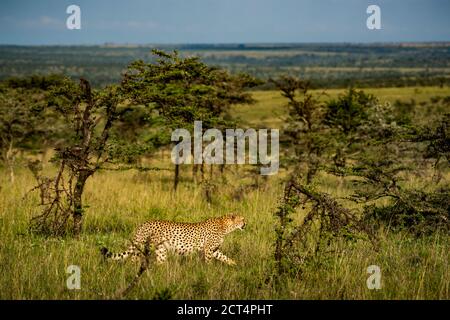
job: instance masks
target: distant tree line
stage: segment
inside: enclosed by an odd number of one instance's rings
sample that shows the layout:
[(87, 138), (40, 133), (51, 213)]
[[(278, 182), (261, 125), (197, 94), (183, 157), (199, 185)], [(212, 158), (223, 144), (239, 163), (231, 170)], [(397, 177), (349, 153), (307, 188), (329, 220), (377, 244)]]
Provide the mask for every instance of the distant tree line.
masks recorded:
[[(223, 68), (234, 74), (244, 72), (262, 80), (287, 75), (309, 79), (315, 88), (344, 88), (351, 85), (361, 87), (382, 87), (431, 85), (448, 86), (450, 77), (448, 72), (450, 57), (450, 50), (448, 44), (442, 43), (413, 45), (389, 44), (366, 45), (362, 44), (320, 44), (252, 45), (248, 44), (210, 45), (173, 45), (161, 46), (167, 50), (179, 49), (181, 56), (200, 56), (206, 64)], [(0, 61), (0, 79), (6, 79), (12, 76), (47, 75), (55, 73), (62, 74), (76, 80), (82, 77), (89, 78), (92, 87), (102, 87), (119, 82), (128, 64), (136, 60), (152, 61), (156, 59), (150, 52), (151, 46), (106, 46), (63, 46), (51, 47), (1, 46)], [(261, 89), (275, 89), (269, 82), (257, 87)]]

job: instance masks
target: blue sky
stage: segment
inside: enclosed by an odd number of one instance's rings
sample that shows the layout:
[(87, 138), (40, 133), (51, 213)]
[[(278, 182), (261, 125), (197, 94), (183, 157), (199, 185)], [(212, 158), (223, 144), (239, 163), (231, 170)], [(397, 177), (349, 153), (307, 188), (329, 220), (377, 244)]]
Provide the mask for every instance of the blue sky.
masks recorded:
[[(139, 44), (158, 43), (250, 43), (273, 42), (370, 42), (413, 41), (450, 41), (450, 0), (119, 0), (42, 0), (36, 1), (14, 0), (1, 0), (0, 5), (0, 44), (102, 44), (107, 42)], [(81, 30), (67, 30), (66, 25), (67, 14), (65, 9), (72, 4), (80, 5), (81, 11)], [(381, 30), (368, 30), (366, 26), (367, 13), (366, 9), (369, 4), (375, 4), (381, 7)]]

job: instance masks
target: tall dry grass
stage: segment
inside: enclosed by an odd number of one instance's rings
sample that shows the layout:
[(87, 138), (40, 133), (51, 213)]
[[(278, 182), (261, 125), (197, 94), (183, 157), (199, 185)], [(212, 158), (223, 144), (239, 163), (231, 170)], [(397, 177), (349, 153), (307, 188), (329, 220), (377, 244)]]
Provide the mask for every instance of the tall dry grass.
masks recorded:
[[(189, 167), (182, 170), (182, 180), (176, 193), (172, 192), (172, 173), (167, 171), (143, 172), (98, 172), (88, 183), (84, 196), (86, 207), (84, 232), (80, 238), (47, 238), (28, 233), (28, 221), (37, 210), (38, 196), (35, 192), (24, 197), (35, 183), (27, 169), (18, 169), (16, 182), (11, 185), (4, 170), (0, 172), (0, 299), (108, 299), (132, 280), (139, 266), (136, 262), (104, 262), (98, 250), (103, 245), (115, 251), (124, 249), (134, 228), (147, 219), (168, 219), (176, 221), (196, 221), (233, 212), (244, 215), (249, 223), (245, 231), (232, 233), (225, 240), (222, 251), (237, 261), (237, 267), (230, 267), (217, 262), (206, 265), (199, 256), (183, 257), (170, 256), (168, 262), (161, 266), (152, 265), (132, 291), (124, 298), (133, 299), (430, 299), (449, 299), (449, 235), (438, 235), (417, 239), (403, 233), (383, 232), (380, 250), (376, 253), (368, 242), (333, 243), (335, 250), (326, 257), (308, 263), (301, 274), (284, 276), (277, 281), (273, 281), (273, 251), (275, 219), (273, 215), (282, 191), (279, 177), (270, 178), (265, 187), (242, 193), (242, 199), (236, 198), (236, 188), (243, 183), (243, 169), (230, 167), (226, 172), (226, 181), (217, 189), (211, 205), (205, 201), (202, 186), (193, 183)], [(366, 284), (368, 265), (379, 265), (382, 272), (382, 289), (369, 291)], [(66, 268), (70, 265), (78, 265), (81, 269), (81, 290), (69, 290), (66, 286), (67, 277)], [(345, 193), (345, 185), (328, 177), (322, 177), (330, 192)]]

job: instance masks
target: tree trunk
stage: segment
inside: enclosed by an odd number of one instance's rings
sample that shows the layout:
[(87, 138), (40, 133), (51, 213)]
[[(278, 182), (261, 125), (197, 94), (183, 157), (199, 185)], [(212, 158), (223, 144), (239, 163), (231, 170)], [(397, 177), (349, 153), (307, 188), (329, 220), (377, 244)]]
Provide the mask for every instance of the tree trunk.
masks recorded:
[(178, 184), (179, 182), (179, 164), (175, 164), (174, 180), (174, 184), (173, 189), (175, 192), (177, 189)]
[(7, 165), (9, 166), (10, 176), (10, 181), (13, 185), (15, 181), (15, 179), (14, 170), (13, 165), (14, 164), (10, 163)]
[(192, 175), (194, 183), (197, 183), (197, 176), (198, 170), (198, 166), (197, 164), (193, 164), (192, 167)]
[(316, 167), (312, 166), (311, 165), (308, 169), (306, 180), (306, 184), (310, 185), (316, 173), (317, 169)]
[(13, 141), (11, 140), (5, 157), (6, 163), (8, 167), (10, 175), (10, 181), (13, 185), (15, 181), (14, 168), (14, 162), (13, 145)]
[(78, 176), (77, 179), (74, 190), (74, 197), (73, 202), (74, 200), (73, 223), (74, 223), (73, 227), (73, 231), (75, 236), (79, 236), (81, 233), (83, 225), (83, 211), (82, 196), (85, 184), (87, 179), (90, 175), (90, 173), (86, 171), (81, 171)]

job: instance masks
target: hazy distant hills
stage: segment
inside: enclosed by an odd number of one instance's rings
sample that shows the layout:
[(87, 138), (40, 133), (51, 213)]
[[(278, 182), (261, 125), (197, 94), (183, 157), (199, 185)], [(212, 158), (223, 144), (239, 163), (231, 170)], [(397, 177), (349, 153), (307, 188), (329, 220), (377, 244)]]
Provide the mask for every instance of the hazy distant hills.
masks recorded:
[(221, 66), (233, 72), (247, 72), (264, 80), (285, 73), (310, 79), (317, 86), (340, 87), (352, 84), (359, 86), (398, 86), (431, 84), (436, 85), (444, 85), (450, 81), (450, 43), (435, 42), (433, 43), (390, 43), (368, 44), (337, 43), (331, 44), (310, 43), (302, 44), (289, 43), (283, 44), (193, 44), (165, 45), (129, 45), (107, 44), (92, 46), (0, 46), (0, 80), (13, 76), (23, 76), (34, 74), (60, 73), (76, 78), (83, 76), (89, 78), (95, 85), (99, 86), (119, 81), (122, 72), (131, 61), (138, 59), (152, 60), (151, 49), (156, 48), (170, 51), (177, 50), (183, 55), (197, 55), (209, 64)]

